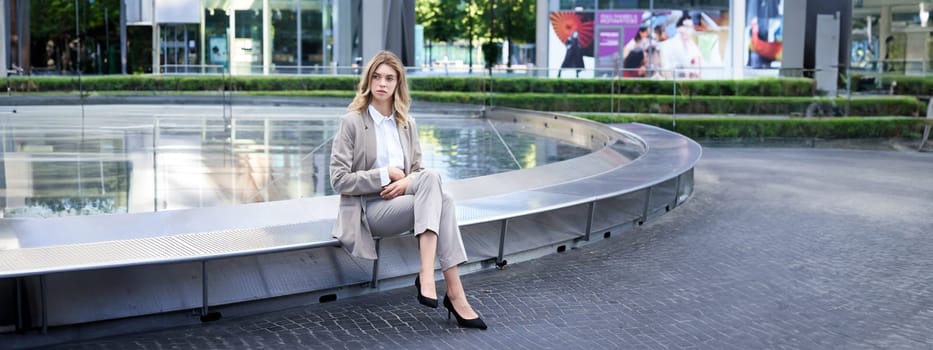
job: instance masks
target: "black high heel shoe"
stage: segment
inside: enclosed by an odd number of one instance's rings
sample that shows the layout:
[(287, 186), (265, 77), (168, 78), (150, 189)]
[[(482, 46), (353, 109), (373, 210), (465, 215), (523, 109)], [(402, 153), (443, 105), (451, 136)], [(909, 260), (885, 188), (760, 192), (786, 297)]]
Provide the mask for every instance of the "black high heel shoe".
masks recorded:
[(452, 312), (455, 317), (456, 317), (458, 325), (465, 328), (474, 328), (483, 330), (487, 330), (487, 326), (481, 318), (479, 317), (472, 319), (466, 319), (462, 318), (459, 314), (454, 308), (447, 295), (445, 294), (444, 300), (443, 302), (444, 306), (448, 311), (448, 321)]
[(420, 304), (433, 308), (438, 308), (438, 302), (436, 298), (429, 298), (422, 295), (421, 292), (420, 275), (416, 275), (415, 284), (417, 291), (417, 298)]

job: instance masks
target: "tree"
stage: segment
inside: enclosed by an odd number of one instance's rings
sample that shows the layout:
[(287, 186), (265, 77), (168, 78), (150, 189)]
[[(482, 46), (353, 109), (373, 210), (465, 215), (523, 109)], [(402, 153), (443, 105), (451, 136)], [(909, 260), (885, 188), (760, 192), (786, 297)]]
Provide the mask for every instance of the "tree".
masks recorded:
[[(468, 15), (475, 16), (471, 19), (476, 26), (477, 37), (486, 38), (488, 42), (495, 42), (504, 41), (509, 44), (513, 42), (522, 43), (535, 42), (536, 14), (536, 0), (472, 0), (471, 4), (476, 12), (468, 12)], [(511, 60), (507, 58), (507, 63), (510, 67)]]
[(429, 41), (428, 50), (428, 64), (433, 60), (430, 42), (449, 42), (463, 37), (464, 27), (463, 22), (455, 19), (463, 18), (465, 14), (465, 8), (464, 3), (460, 0), (421, 0), (416, 3), (416, 21), (424, 26), (424, 38)]
[[(31, 62), (32, 67), (53, 67), (60, 70), (68, 70), (75, 69), (76, 55), (74, 51), (75, 37), (75, 3), (78, 7), (78, 19), (82, 61), (82, 71), (91, 71), (104, 72), (98, 61), (88, 59), (95, 53), (98, 42), (106, 48), (105, 38), (118, 38), (119, 18), (119, 0), (45, 0), (39, 7), (35, 2), (30, 8)], [(109, 17), (105, 22), (105, 11)], [(105, 23), (110, 27), (105, 29)]]
[[(512, 0), (500, 5), (505, 8), (501, 11), (505, 13), (504, 37), (507, 45), (511, 45), (513, 41), (521, 43), (533, 42), (535, 39), (535, 27), (536, 23), (535, 14), (535, 0)], [(511, 57), (506, 57), (507, 66), (510, 67), (512, 62)], [(509, 51), (511, 56), (512, 52), (511, 46)]]

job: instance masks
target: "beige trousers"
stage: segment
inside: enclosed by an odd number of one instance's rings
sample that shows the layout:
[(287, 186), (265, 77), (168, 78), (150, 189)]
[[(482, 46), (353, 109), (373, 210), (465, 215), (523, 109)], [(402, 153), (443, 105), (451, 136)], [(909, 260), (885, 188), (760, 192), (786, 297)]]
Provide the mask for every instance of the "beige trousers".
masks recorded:
[(365, 215), (371, 231), (374, 236), (384, 237), (397, 235), (407, 232), (413, 228), (416, 237), (429, 229), (438, 235), (437, 256), (443, 271), (467, 261), (467, 257), (456, 217), (456, 207), (453, 199), (443, 191), (440, 175), (433, 171), (427, 169), (411, 175), (411, 182), (404, 195), (388, 200), (376, 196), (366, 201)]

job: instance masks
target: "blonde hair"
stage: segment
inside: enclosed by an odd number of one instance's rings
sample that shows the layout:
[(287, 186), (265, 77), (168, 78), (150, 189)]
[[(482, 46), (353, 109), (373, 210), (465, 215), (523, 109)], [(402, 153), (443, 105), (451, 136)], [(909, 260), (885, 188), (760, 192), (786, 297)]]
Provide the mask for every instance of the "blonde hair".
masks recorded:
[(372, 93), (370, 84), (377, 68), (384, 64), (396, 71), (398, 84), (394, 93), (393, 100), (395, 117), (398, 123), (405, 123), (408, 119), (408, 112), (410, 105), (410, 97), (409, 90), (405, 73), (405, 69), (400, 60), (395, 54), (389, 51), (380, 51), (367, 63), (364, 73), (361, 77), (355, 97), (348, 107), (348, 111), (356, 111), (362, 113), (368, 107), (372, 100)]

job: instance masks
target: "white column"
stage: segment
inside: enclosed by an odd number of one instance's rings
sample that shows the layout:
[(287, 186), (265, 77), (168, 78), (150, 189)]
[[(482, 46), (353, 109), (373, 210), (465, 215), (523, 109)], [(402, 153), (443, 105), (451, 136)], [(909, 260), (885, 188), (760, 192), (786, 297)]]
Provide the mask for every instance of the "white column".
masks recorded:
[(332, 62), (335, 62), (337, 66), (349, 66), (352, 62), (351, 53), (352, 55), (352, 23), (353, 9), (351, 5), (351, 0), (335, 0), (334, 3), (332, 19), (334, 19), (333, 25), (334, 35), (334, 57)]
[(157, 14), (156, 0), (151, 0), (151, 9), (152, 31), (152, 74), (160, 74), (160, 56), (161, 52), (160, 47), (161, 46), (160, 39), (160, 30), (157, 19)]
[[(536, 68), (543, 69), (547, 69), (549, 64), (548, 59), (548, 50), (549, 46), (548, 39), (548, 34), (551, 27), (549, 21), (549, 6), (550, 1), (546, 0), (536, 0), (536, 39), (535, 43), (536, 53), (535, 62)], [(544, 76), (547, 76), (547, 71), (540, 73)]]
[(782, 75), (787, 76), (803, 76), (806, 35), (807, 0), (784, 0), (784, 16), (783, 54), (781, 66)]
[(731, 75), (732, 79), (741, 79), (744, 77), (745, 65), (745, 57), (748, 46), (745, 29), (747, 25), (746, 20), (747, 15), (746, 4), (747, 0), (732, 0), (730, 3), (730, 33), (731, 38), (728, 45), (730, 47), (728, 56), (725, 63), (726, 67), (731, 67), (731, 72), (727, 73)]
[(9, 5), (7, 0), (0, 0), (0, 72), (4, 78), (7, 76), (7, 71), (8, 65), (7, 58), (8, 48), (10, 43), (8, 39), (9, 34), (6, 30), (8, 23), (10, 22), (8, 18), (9, 10)]
[(272, 62), (272, 43), (273, 39), (271, 33), (271, 15), (270, 0), (263, 0), (262, 5), (262, 35), (263, 39), (262, 50), (263, 72), (264, 75), (269, 75)]

